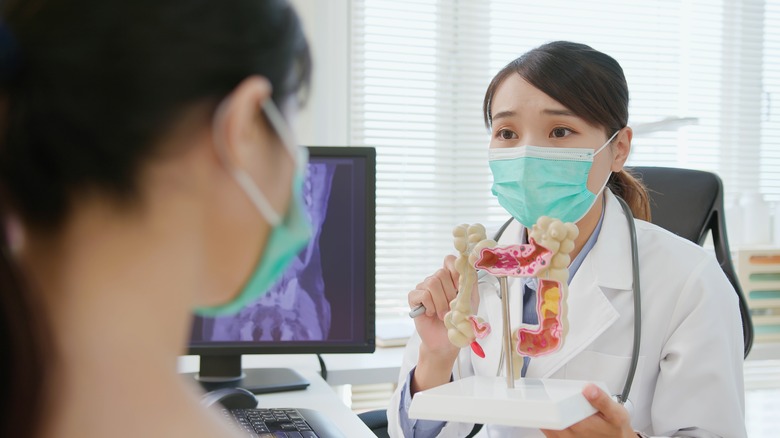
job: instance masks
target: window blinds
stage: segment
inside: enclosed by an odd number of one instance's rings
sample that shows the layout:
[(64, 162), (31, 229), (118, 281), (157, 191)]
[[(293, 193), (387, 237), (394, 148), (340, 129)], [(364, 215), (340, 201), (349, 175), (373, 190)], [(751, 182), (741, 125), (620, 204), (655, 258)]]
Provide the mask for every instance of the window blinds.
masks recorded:
[(761, 192), (769, 199), (780, 205), (780, 0), (771, 0), (766, 3), (763, 16), (762, 61), (762, 91), (760, 103), (761, 111), (761, 131), (760, 148), (761, 166), (758, 172), (748, 174), (754, 177), (760, 175)]
[(629, 125), (636, 126), (673, 117), (693, 117), (699, 123), (636, 136), (629, 164), (673, 166), (715, 171), (724, 179), (728, 201), (741, 192), (761, 191), (769, 201), (780, 201), (780, 58), (780, 0), (660, 0), (653, 2), (602, 0), (598, 2), (498, 0), (476, 2), (465, 0), (352, 0), (350, 143), (377, 147), (378, 160), (377, 189), (377, 308), (379, 317), (401, 314), (407, 310), (406, 293), (440, 266), (444, 254), (453, 253), (450, 230), (459, 223), (480, 222), (494, 230), (508, 217), (491, 195), (486, 152), (489, 138), (482, 123), (481, 103), (490, 78), (509, 61), (546, 41), (569, 40), (585, 43), (616, 58), (625, 71), (631, 95)]

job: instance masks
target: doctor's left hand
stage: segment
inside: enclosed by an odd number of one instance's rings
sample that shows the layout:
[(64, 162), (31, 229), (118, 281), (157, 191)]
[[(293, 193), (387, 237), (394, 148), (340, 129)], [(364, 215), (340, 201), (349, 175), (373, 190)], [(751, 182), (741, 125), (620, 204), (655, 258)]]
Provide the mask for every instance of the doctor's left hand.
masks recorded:
[(581, 437), (627, 437), (636, 438), (637, 434), (633, 430), (630, 423), (630, 417), (626, 409), (615, 401), (607, 394), (595, 385), (589, 384), (583, 390), (583, 394), (591, 404), (598, 412), (566, 429), (558, 431), (550, 430), (541, 430), (547, 438)]

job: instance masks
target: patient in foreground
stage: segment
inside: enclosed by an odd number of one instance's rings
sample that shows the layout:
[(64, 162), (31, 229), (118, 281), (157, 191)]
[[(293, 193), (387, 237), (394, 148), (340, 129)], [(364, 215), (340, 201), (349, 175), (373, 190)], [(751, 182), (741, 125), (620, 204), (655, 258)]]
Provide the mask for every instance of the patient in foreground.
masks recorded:
[(231, 437), (219, 418), (198, 405), (199, 391), (177, 374), (177, 358), (186, 345), (193, 310), (210, 317), (235, 311), (264, 292), (304, 246), (312, 230), (303, 209), (302, 183), (306, 160), (288, 130), (302, 88), (308, 83), (311, 62), (296, 14), (284, 0), (183, 1), (163, 0), (51, 0), (43, 1), (3, 1), (0, 19), (0, 204), (3, 222), (0, 261), (0, 387), (0, 437), (188, 436), (193, 437)]

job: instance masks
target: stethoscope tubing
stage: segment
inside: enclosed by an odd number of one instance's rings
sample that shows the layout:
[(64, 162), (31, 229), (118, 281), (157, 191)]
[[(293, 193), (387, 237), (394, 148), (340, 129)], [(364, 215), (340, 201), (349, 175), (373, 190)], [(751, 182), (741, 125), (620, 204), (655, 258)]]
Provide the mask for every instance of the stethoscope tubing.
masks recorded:
[(635, 375), (638, 364), (640, 344), (641, 344), (641, 297), (638, 254), (637, 243), (637, 237), (633, 214), (625, 201), (621, 198), (616, 196), (626, 216), (629, 228), (632, 258), (632, 269), (633, 283), (632, 283), (634, 307), (634, 320), (633, 341), (631, 365), (618, 403), (623, 404), (630, 399), (628, 398)]

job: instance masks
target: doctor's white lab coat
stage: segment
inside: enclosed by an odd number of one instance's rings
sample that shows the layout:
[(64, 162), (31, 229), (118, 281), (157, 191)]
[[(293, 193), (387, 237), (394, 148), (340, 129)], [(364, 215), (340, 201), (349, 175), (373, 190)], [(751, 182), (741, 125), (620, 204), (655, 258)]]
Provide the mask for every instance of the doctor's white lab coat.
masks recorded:
[[(642, 331), (639, 363), (629, 398), (634, 407), (631, 422), (634, 429), (652, 436), (745, 437), (743, 373), (743, 337), (737, 296), (713, 255), (696, 245), (647, 222), (635, 219), (639, 257), (642, 310)], [(612, 193), (607, 190), (605, 214), (598, 239), (571, 281), (567, 301), (569, 330), (561, 349), (556, 353), (530, 360), (527, 377), (603, 381), (613, 395), (621, 393), (630, 366), (634, 325), (630, 233), (624, 212)], [(480, 304), (477, 313), (492, 325), (492, 333), (480, 342), (487, 356), (483, 360), (464, 347), (453, 371), (453, 379), (475, 375), (495, 376), (501, 351), (502, 317), (496, 282), (482, 282), (480, 286)], [(390, 436), (403, 437), (398, 417), (401, 390), (411, 369), (416, 365), (420, 340), (416, 333), (407, 345), (398, 385), (388, 410)], [(486, 425), (478, 436), (503, 437), (542, 437), (539, 430)], [(438, 437), (465, 437), (474, 425), (450, 422), (444, 428)], [(499, 241), (499, 245), (520, 244), (521, 226), (514, 220)], [(509, 278), (510, 309), (520, 309), (521, 287), (519, 279)], [(511, 324), (514, 329), (520, 325), (522, 315), (513, 310)]]

